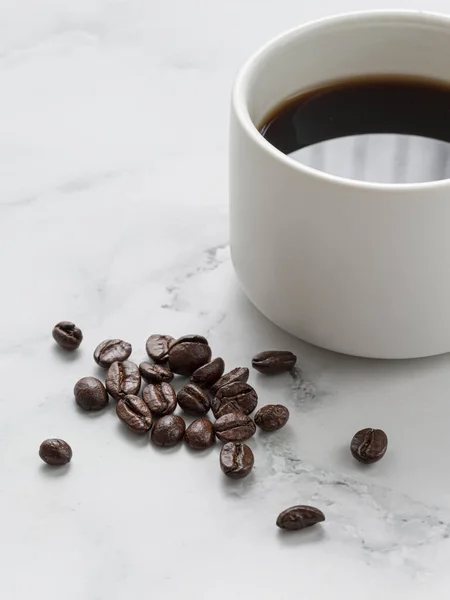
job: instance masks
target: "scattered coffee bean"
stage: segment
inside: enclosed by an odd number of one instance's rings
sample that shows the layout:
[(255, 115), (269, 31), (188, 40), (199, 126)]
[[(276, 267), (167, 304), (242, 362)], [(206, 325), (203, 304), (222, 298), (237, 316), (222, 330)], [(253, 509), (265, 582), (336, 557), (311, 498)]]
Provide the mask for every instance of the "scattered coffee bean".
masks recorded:
[(74, 388), (74, 394), (77, 405), (87, 411), (95, 411), (103, 409), (107, 405), (109, 400), (107, 392), (102, 382), (94, 377), (84, 377), (77, 382)]
[(179, 405), (185, 412), (196, 415), (204, 415), (210, 410), (211, 404), (208, 394), (201, 388), (195, 384), (189, 383), (180, 390), (177, 395), (177, 400)]
[(58, 439), (48, 439), (41, 443), (39, 450), (39, 457), (46, 463), (53, 466), (60, 466), (68, 464), (72, 457), (72, 449), (64, 440)]
[(298, 505), (284, 510), (278, 517), (276, 523), (279, 528), (287, 530), (301, 530), (314, 525), (325, 520), (325, 517), (322, 511), (314, 507), (305, 505)]
[(351, 452), (354, 458), (360, 462), (365, 464), (369, 464), (377, 462), (385, 455), (388, 444), (388, 438), (384, 431), (377, 429), (365, 428), (356, 433), (351, 442)]
[(168, 357), (168, 352), (170, 347), (175, 340), (172, 336), (159, 334), (154, 334), (149, 337), (146, 343), (146, 350), (149, 357), (153, 359), (157, 363), (163, 363), (167, 361)]
[(206, 339), (202, 336), (196, 335), (188, 335), (180, 338), (170, 346), (169, 353), (169, 368), (175, 373), (186, 376), (190, 376), (199, 368), (207, 363), (211, 360), (211, 350)]
[(128, 395), (134, 395), (139, 392), (141, 384), (141, 378), (137, 365), (130, 361), (126, 360), (122, 362), (115, 362), (109, 367), (106, 378), (106, 388), (109, 393), (114, 399), (118, 400)]
[(152, 414), (146, 403), (142, 399), (135, 395), (127, 395), (118, 401), (116, 408), (117, 415), (127, 426), (131, 430), (137, 433), (144, 433), (150, 430), (152, 426)]
[(162, 416), (173, 413), (177, 405), (177, 396), (175, 391), (169, 383), (165, 382), (158, 385), (154, 384), (147, 385), (143, 390), (142, 395), (143, 399), (154, 416)]
[(229, 413), (222, 416), (215, 422), (214, 427), (217, 437), (224, 442), (242, 442), (247, 440), (255, 434), (256, 427), (252, 419), (247, 415), (241, 412), (237, 412), (233, 413)]
[(162, 365), (154, 364), (147, 362), (142, 362), (139, 366), (139, 370), (142, 377), (147, 383), (158, 384), (165, 382), (169, 382), (173, 380), (174, 374), (168, 369)]
[(292, 370), (296, 363), (297, 357), (292, 352), (286, 351), (266, 351), (258, 354), (252, 359), (252, 366), (261, 373), (271, 375), (282, 373)]
[(110, 367), (112, 363), (119, 361), (121, 362), (126, 360), (131, 355), (132, 347), (130, 343), (117, 339), (108, 339), (110, 340), (105, 340), (98, 345), (94, 352), (94, 361), (100, 366), (105, 368)]
[(179, 443), (183, 438), (185, 431), (185, 423), (181, 416), (175, 415), (167, 415), (160, 418), (154, 425), (151, 435), (152, 442), (159, 446), (166, 447), (172, 447)]
[(284, 405), (267, 405), (258, 410), (254, 418), (255, 424), (263, 430), (266, 431), (274, 431), (283, 427), (287, 422), (289, 418), (289, 411)]
[(54, 339), (58, 344), (61, 347), (67, 350), (76, 350), (80, 345), (83, 338), (82, 332), (73, 322), (64, 321), (57, 324), (53, 329), (52, 334)]
[(203, 388), (209, 388), (217, 382), (224, 372), (225, 364), (222, 358), (219, 357), (197, 369), (191, 377), (191, 382)]
[(233, 383), (240, 382), (247, 383), (249, 376), (249, 369), (245, 367), (239, 367), (232, 370), (224, 375), (212, 386), (211, 391), (214, 396), (215, 396), (220, 388)]
[(220, 466), (224, 474), (233, 479), (239, 479), (247, 477), (252, 470), (254, 463), (254, 456), (252, 450), (244, 443), (227, 442), (223, 447), (220, 454)]
[(191, 448), (197, 450), (207, 449), (215, 443), (215, 433), (213, 424), (208, 419), (202, 418), (198, 418), (190, 424), (185, 433), (185, 443)]
[(239, 411), (249, 415), (257, 406), (258, 398), (256, 391), (248, 383), (240, 382), (235, 382), (222, 387), (218, 390), (213, 403), (213, 413), (217, 419), (228, 413)]

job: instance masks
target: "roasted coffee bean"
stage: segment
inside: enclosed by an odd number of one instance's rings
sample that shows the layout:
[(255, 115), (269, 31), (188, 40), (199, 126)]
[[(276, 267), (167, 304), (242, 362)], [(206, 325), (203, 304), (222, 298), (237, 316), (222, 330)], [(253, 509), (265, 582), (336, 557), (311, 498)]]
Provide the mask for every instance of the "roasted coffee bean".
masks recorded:
[(215, 396), (220, 388), (233, 383), (240, 382), (247, 383), (249, 376), (249, 369), (245, 367), (239, 367), (232, 370), (221, 377), (211, 388), (211, 393)]
[(266, 351), (258, 354), (252, 359), (252, 366), (261, 373), (271, 375), (282, 373), (292, 370), (296, 363), (297, 357), (292, 352), (286, 351)]
[(171, 345), (176, 340), (172, 336), (159, 334), (154, 334), (149, 337), (146, 343), (146, 350), (149, 357), (153, 359), (157, 363), (162, 363), (167, 361), (168, 357), (168, 352)]
[(48, 439), (41, 443), (39, 450), (39, 457), (46, 463), (53, 466), (60, 466), (68, 464), (72, 457), (72, 450), (68, 443), (60, 439)]
[(98, 345), (94, 352), (94, 361), (100, 366), (105, 368), (110, 367), (112, 363), (119, 361), (120, 362), (125, 361), (131, 355), (132, 347), (130, 343), (117, 339), (112, 339), (108, 340), (105, 340)]
[(222, 376), (225, 366), (223, 359), (219, 357), (201, 367), (195, 371), (191, 377), (191, 382), (203, 388), (209, 388), (216, 383), (218, 379)]
[(254, 435), (256, 427), (252, 419), (247, 415), (241, 412), (237, 412), (233, 413), (229, 413), (222, 416), (215, 422), (214, 427), (217, 437), (224, 442), (241, 442), (245, 441)]
[(142, 362), (139, 366), (139, 370), (142, 377), (147, 383), (158, 384), (165, 382), (169, 382), (173, 380), (174, 374), (168, 369), (162, 365), (154, 364), (147, 362)]
[(227, 442), (223, 447), (220, 454), (220, 466), (224, 474), (233, 479), (239, 479), (247, 477), (252, 470), (254, 463), (254, 456), (252, 450), (244, 443)]
[(191, 448), (196, 450), (207, 449), (215, 443), (215, 433), (213, 424), (208, 419), (200, 418), (192, 422), (186, 430), (185, 435), (185, 443)]
[(128, 428), (137, 433), (144, 433), (150, 430), (152, 426), (152, 415), (150, 410), (144, 400), (135, 395), (127, 395), (118, 401), (116, 408), (117, 415), (125, 424)]
[(325, 520), (325, 517), (322, 511), (314, 507), (305, 505), (298, 505), (284, 510), (278, 517), (276, 523), (279, 528), (287, 530), (300, 530), (314, 525)]
[(153, 414), (157, 416), (163, 416), (174, 412), (177, 405), (177, 396), (175, 391), (169, 383), (165, 382), (158, 385), (152, 384), (147, 385), (143, 390), (142, 395), (143, 399)]
[(115, 362), (109, 367), (106, 378), (106, 388), (110, 395), (117, 400), (127, 395), (134, 395), (139, 392), (141, 384), (141, 379), (138, 367), (135, 363), (126, 360), (122, 362)]
[(186, 385), (178, 392), (177, 397), (178, 404), (185, 412), (196, 415), (204, 415), (210, 410), (211, 404), (208, 394), (201, 388), (194, 384), (190, 383)]
[(365, 464), (369, 464), (377, 462), (385, 455), (388, 444), (388, 438), (384, 431), (377, 429), (365, 428), (356, 433), (351, 442), (351, 452), (354, 458), (360, 462)]
[(254, 418), (255, 424), (263, 430), (266, 431), (274, 431), (283, 427), (287, 422), (289, 418), (289, 411), (284, 405), (267, 405), (258, 410)]
[(151, 435), (152, 442), (159, 446), (166, 447), (176, 446), (182, 439), (185, 432), (185, 423), (181, 416), (175, 415), (167, 415), (160, 418), (154, 425)]
[(257, 407), (258, 397), (256, 391), (247, 383), (241, 382), (237, 382), (221, 387), (218, 391), (213, 403), (213, 411), (216, 418), (219, 418), (224, 415), (231, 412), (241, 411), (245, 414), (250, 414)]
[(180, 338), (170, 346), (169, 353), (169, 368), (175, 373), (186, 376), (190, 376), (199, 368), (207, 363), (211, 360), (211, 350), (206, 339), (202, 336), (196, 335), (188, 335)]
[(95, 411), (103, 409), (107, 405), (109, 400), (107, 392), (102, 382), (94, 377), (84, 377), (77, 382), (74, 388), (74, 394), (77, 405), (87, 411)]
[(58, 344), (58, 345), (67, 350), (76, 350), (80, 345), (83, 338), (82, 331), (71, 322), (64, 321), (57, 324), (53, 329), (52, 334), (54, 339)]

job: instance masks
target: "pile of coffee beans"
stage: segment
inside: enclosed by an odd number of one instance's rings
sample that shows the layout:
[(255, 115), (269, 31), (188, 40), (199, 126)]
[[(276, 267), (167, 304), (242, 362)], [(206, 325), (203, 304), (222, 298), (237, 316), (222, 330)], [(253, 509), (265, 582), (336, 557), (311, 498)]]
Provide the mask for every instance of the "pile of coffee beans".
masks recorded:
[[(266, 432), (278, 431), (289, 421), (289, 410), (283, 405), (265, 405), (252, 416), (258, 405), (258, 394), (248, 382), (249, 369), (245, 367), (234, 368), (225, 374), (225, 361), (220, 357), (212, 359), (212, 351), (206, 338), (200, 335), (186, 335), (177, 339), (169, 335), (153, 334), (147, 340), (145, 347), (150, 360), (142, 362), (138, 365), (129, 359), (132, 353), (131, 343), (118, 339), (103, 340), (95, 349), (93, 357), (97, 365), (106, 369), (105, 382), (91, 376), (82, 377), (74, 386), (75, 403), (85, 411), (98, 411), (107, 407), (110, 395), (116, 402), (116, 415), (135, 434), (148, 434), (152, 443), (160, 447), (172, 447), (184, 441), (188, 447), (196, 451), (206, 450), (215, 444), (217, 439), (224, 443), (220, 453), (220, 469), (230, 479), (242, 479), (251, 474), (254, 464), (254, 454), (246, 442), (255, 434), (257, 427)], [(374, 463), (384, 456), (388, 443), (386, 433), (377, 429), (363, 429), (355, 434), (351, 442), (351, 452), (355, 459), (366, 464)], [(263, 351), (252, 359), (252, 367), (264, 375), (275, 375), (294, 370), (298, 358), (290, 351)], [(283, 511), (277, 519), (277, 526), (285, 530), (300, 530), (325, 520), (324, 514), (313, 506), (299, 505)], [(72, 450), (64, 440), (48, 439), (41, 444), (39, 455), (46, 464), (57, 466), (69, 463), (72, 457)], [(65, 350), (73, 351), (79, 347), (83, 338), (82, 331), (71, 322), (59, 322), (53, 330), (53, 338)], [(177, 393), (171, 384), (176, 375), (190, 379)], [(177, 407), (196, 418), (187, 428), (183, 417), (174, 413)]]

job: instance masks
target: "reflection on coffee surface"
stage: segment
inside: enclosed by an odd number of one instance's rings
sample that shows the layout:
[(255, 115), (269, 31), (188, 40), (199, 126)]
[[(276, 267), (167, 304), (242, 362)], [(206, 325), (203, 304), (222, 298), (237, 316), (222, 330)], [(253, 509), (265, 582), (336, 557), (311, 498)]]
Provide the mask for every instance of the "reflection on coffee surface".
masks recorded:
[(439, 180), (450, 178), (450, 85), (439, 81), (401, 76), (373, 76), (341, 80), (290, 98), (278, 106), (268, 114), (259, 128), (260, 132), (272, 145), (295, 160), (313, 168), (338, 176), (374, 182), (391, 183), (412, 183)]

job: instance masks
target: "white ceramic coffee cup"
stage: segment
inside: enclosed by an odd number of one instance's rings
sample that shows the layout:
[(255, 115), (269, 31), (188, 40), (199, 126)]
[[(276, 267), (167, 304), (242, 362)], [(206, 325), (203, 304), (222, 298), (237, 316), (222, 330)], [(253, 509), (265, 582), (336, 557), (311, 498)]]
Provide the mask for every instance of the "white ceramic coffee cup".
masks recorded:
[(450, 352), (450, 180), (413, 184), (379, 184), (341, 178), (304, 166), (277, 150), (259, 134), (257, 127), (266, 114), (283, 100), (297, 93), (337, 79), (370, 74), (398, 74), (422, 76), (450, 82), (450, 18), (421, 12), (377, 11), (332, 17), (294, 29), (271, 41), (250, 58), (239, 73), (233, 89), (230, 148), (230, 212), (232, 257), (238, 277), (246, 294), (264, 315), (285, 330), (304, 340), (325, 348), (353, 355), (382, 358), (407, 358)]

